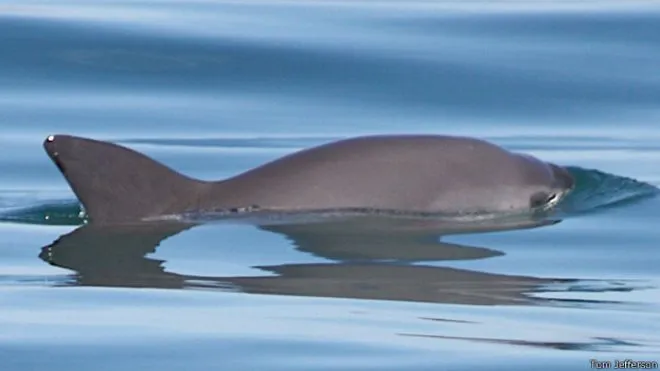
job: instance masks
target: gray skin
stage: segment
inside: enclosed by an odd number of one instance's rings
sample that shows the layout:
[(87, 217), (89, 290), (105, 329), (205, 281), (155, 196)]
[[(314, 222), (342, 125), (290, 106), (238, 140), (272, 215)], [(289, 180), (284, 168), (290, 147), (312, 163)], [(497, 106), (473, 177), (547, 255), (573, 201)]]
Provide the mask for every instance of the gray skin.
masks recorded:
[(360, 208), (430, 213), (494, 213), (523, 211), (552, 205), (573, 187), (574, 180), (566, 169), (528, 155), (513, 153), (491, 143), (474, 138), (432, 135), (396, 135), (360, 137), (333, 142), (294, 153), (225, 180), (208, 182), (189, 178), (135, 151), (111, 143), (64, 135), (49, 136), (44, 143), (46, 151), (56, 164), (87, 211), (91, 222), (100, 223), (124, 222), (184, 212), (250, 208), (254, 205), (263, 210), (306, 210)]

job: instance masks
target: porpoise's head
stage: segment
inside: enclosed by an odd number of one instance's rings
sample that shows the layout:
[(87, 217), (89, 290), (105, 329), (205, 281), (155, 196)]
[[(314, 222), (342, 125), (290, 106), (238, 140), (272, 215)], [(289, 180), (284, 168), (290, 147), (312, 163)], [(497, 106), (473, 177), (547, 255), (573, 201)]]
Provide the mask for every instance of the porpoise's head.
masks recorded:
[[(543, 161), (533, 156), (525, 154), (513, 154), (519, 162), (520, 170), (520, 175), (526, 186), (521, 189), (522, 192), (527, 192), (527, 196), (529, 200), (527, 206), (531, 209), (546, 209), (554, 206), (567, 194), (574, 188), (575, 182), (573, 177), (567, 169), (553, 163)], [(524, 204), (525, 199), (521, 200)]]
[(512, 152), (492, 143), (472, 138), (459, 138), (440, 139), (436, 142), (439, 167), (435, 188), (438, 192), (433, 197), (431, 208), (434, 211), (464, 214), (486, 214), (515, 213), (553, 208), (567, 194), (574, 188), (574, 179), (567, 169), (561, 166), (544, 161), (532, 155)]

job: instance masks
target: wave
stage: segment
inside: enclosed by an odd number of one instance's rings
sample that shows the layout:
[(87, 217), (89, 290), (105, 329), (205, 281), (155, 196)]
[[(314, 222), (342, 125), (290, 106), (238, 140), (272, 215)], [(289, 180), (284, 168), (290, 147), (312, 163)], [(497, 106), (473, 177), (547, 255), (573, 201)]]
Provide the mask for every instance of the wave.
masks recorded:
[(9, 208), (0, 208), (0, 221), (27, 224), (71, 226), (75, 226), (87, 223), (87, 218), (81, 205), (77, 200), (53, 200), (51, 201), (43, 201), (24, 206), (16, 206)]
[(557, 206), (560, 213), (568, 217), (575, 215), (602, 211), (614, 207), (621, 207), (639, 202), (656, 196), (660, 193), (660, 189), (651, 184), (630, 178), (611, 174), (594, 169), (585, 169), (580, 167), (571, 166), (566, 167), (575, 179), (576, 188)]

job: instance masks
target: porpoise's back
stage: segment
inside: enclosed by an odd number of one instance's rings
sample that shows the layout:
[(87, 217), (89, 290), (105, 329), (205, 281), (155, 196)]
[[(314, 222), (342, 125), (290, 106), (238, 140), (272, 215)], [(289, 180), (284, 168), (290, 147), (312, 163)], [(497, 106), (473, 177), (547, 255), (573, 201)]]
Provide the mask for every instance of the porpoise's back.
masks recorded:
[(529, 207), (531, 194), (558, 186), (552, 166), (532, 157), (515, 154), (488, 142), (474, 138), (433, 135), (392, 135), (359, 137), (330, 143), (291, 154), (219, 183), (217, 193), (210, 192), (207, 204), (228, 194), (236, 205), (254, 204), (264, 208), (299, 209), (351, 208), (357, 207), (428, 212), (464, 212), (497, 211)]

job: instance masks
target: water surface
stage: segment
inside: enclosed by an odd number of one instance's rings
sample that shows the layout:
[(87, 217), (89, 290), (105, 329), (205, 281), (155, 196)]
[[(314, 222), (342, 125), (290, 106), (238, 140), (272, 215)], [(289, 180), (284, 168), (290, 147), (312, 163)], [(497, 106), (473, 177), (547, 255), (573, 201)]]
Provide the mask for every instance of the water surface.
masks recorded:
[[(660, 252), (658, 248), (660, 135), (657, 123), (660, 116), (660, 6), (655, 2), (632, 2), (268, 1), (158, 1), (0, 2), (0, 221), (0, 364), (3, 370), (111, 370), (124, 369), (203, 370), (458, 369), (589, 369), (591, 360), (660, 360)], [(548, 223), (495, 230), (443, 231), (423, 220), (395, 221), (386, 219), (256, 226), (246, 221), (203, 220), (187, 229), (178, 224), (160, 223), (140, 227), (105, 229), (85, 225), (74, 195), (41, 148), (42, 139), (53, 133), (67, 133), (114, 141), (143, 152), (188, 175), (204, 179), (221, 179), (305, 147), (355, 135), (382, 133), (431, 133), (475, 136), (570, 167), (579, 185)]]

